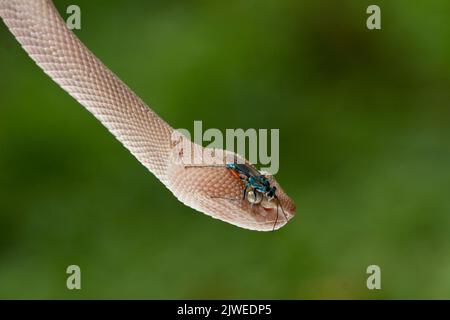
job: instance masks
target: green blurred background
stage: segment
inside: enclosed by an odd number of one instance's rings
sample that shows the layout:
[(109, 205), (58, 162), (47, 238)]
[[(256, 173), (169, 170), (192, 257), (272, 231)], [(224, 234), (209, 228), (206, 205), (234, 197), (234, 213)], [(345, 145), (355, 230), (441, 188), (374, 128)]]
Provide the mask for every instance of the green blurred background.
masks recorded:
[[(315, 1), (246, 1), (55, 1), (61, 14), (69, 4), (78, 4), (82, 11), (82, 29), (75, 34), (108, 66), (175, 128), (193, 128), (193, 120), (203, 120), (204, 128), (280, 128), (280, 169), (277, 178), (298, 206), (297, 216), (287, 226), (274, 233), (260, 233), (240, 229), (202, 214), (182, 205), (99, 124), (90, 114), (47, 77), (27, 56), (1, 22), (0, 36), (0, 298), (371, 298), (450, 298), (450, 1)], [(77, 263), (82, 269), (82, 291), (66, 290), (66, 266)], [(373, 263), (382, 267), (382, 291), (369, 291), (366, 287), (366, 268)], [(382, 31), (369, 31), (366, 27), (366, 7), (378, 3), (382, 12)]]

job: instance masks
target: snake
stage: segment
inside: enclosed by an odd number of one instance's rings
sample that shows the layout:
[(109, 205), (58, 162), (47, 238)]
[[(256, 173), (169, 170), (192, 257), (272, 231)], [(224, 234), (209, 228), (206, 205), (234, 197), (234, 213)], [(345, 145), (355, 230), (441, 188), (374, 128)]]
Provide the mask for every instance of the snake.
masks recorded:
[(213, 165), (207, 166), (187, 165), (183, 160), (186, 155), (192, 155), (195, 164), (199, 155), (208, 154), (213, 160), (230, 161), (240, 160), (252, 166), (247, 160), (232, 151), (205, 147), (191, 141), (181, 135), (159, 116), (89, 50), (68, 27), (51, 0), (0, 0), (0, 16), (6, 26), (28, 55), (52, 80), (83, 106), (145, 167), (180, 201), (189, 207), (212, 217), (245, 229), (260, 231), (276, 230), (284, 226), (295, 215), (296, 209), (294, 201), (287, 195), (274, 176), (267, 174), (270, 184), (277, 188), (277, 200), (264, 198), (259, 204), (251, 203), (241, 195), (245, 184), (224, 165)]

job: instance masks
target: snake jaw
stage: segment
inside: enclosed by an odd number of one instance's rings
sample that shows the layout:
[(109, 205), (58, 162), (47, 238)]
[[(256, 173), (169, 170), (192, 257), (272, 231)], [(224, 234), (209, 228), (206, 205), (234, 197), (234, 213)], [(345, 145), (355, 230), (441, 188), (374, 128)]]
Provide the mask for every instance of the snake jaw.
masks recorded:
[(278, 229), (285, 225), (288, 221), (294, 217), (295, 213), (295, 206), (290, 198), (282, 191), (276, 198), (268, 199), (266, 196), (261, 202), (261, 207), (266, 213), (266, 220), (269, 227), (273, 230)]

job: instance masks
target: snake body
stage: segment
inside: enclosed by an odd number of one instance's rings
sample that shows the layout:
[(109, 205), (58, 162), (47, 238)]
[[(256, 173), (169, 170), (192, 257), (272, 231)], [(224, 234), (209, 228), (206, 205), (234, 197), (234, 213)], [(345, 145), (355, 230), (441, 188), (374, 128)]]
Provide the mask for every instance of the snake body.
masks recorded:
[[(186, 144), (174, 139), (174, 129), (154, 112), (86, 47), (67, 26), (50, 0), (0, 0), (0, 16), (8, 28), (27, 53), (44, 72), (99, 120), (117, 139), (183, 203), (203, 213), (243, 228), (262, 231), (277, 229), (286, 224), (295, 212), (294, 202), (290, 199), (276, 181), (274, 177), (270, 177), (271, 184), (277, 187), (278, 203), (268, 200), (254, 206), (242, 198), (243, 184), (224, 166), (186, 166), (180, 159), (183, 153), (199, 150), (215, 154), (217, 150), (203, 148), (190, 142), (190, 151), (186, 148)], [(229, 160), (241, 157), (231, 152), (225, 151), (225, 157)], [(280, 213), (279, 206), (283, 207), (284, 215)]]

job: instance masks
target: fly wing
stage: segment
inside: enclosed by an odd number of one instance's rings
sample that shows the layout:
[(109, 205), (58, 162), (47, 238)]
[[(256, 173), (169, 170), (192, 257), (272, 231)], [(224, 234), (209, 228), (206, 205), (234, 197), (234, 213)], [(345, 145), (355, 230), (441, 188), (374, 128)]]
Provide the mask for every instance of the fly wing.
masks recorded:
[(251, 166), (246, 164), (236, 164), (236, 167), (240, 172), (248, 177), (253, 176), (253, 177), (257, 177), (260, 176), (260, 172)]

